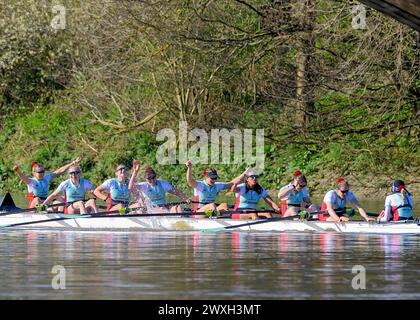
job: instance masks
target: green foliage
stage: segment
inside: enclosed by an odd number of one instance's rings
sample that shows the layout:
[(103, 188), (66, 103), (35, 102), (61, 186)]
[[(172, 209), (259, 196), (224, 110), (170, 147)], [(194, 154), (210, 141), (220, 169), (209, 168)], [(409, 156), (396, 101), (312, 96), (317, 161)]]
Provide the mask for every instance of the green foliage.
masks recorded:
[[(139, 159), (142, 166), (151, 165), (165, 178), (187, 190), (184, 164), (164, 166), (158, 164), (156, 153), (159, 143), (155, 141), (155, 132), (162, 128), (176, 128), (180, 119), (187, 120), (191, 128), (240, 128), (265, 129), (265, 168), (262, 180), (265, 188), (276, 189), (290, 180), (294, 170), (301, 169), (312, 181), (312, 187), (322, 179), (332, 181), (341, 174), (367, 177), (400, 174), (418, 178), (419, 159), (417, 147), (419, 139), (418, 112), (419, 81), (418, 50), (414, 48), (415, 34), (369, 9), (369, 24), (377, 26), (365, 32), (351, 28), (351, 5), (344, 1), (316, 1), (316, 25), (303, 27), (296, 17), (281, 6), (288, 1), (247, 1), (248, 6), (242, 2), (232, 1), (194, 2), (182, 0), (159, 2), (108, 1), (99, 7), (94, 1), (67, 2), (69, 29), (58, 31), (50, 29), (52, 14), (43, 1), (26, 0), (18, 1), (11, 0), (3, 8), (0, 24), (0, 148), (0, 189), (24, 189), (11, 168), (17, 163), (27, 173), (31, 161), (42, 161), (53, 170), (81, 154), (84, 175), (97, 184), (114, 174), (115, 165), (123, 163), (131, 167), (132, 159)], [(298, 58), (303, 52), (307, 54), (306, 81), (303, 95), (309, 118), (302, 121), (302, 111), (297, 108), (297, 70), (301, 63)], [(245, 164), (215, 166), (226, 181), (245, 170)], [(193, 174), (199, 179), (203, 165), (196, 165)], [(148, 120), (149, 115), (162, 109), (161, 113)], [(313, 31), (313, 48), (308, 36)]]

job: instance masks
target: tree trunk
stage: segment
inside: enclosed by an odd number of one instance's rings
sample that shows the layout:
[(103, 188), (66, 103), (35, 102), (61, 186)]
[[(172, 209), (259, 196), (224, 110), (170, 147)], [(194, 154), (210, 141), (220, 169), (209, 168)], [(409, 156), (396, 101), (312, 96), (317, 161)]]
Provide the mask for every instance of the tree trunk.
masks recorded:
[(314, 46), (313, 33), (315, 25), (315, 0), (311, 0), (301, 1), (297, 0), (295, 3), (295, 16), (298, 21), (298, 25), (303, 29), (296, 44), (297, 53), (296, 56), (296, 107), (297, 111), (296, 122), (298, 125), (303, 127), (309, 123), (311, 117), (314, 113), (314, 101), (313, 91), (310, 74), (312, 57), (314, 53)]

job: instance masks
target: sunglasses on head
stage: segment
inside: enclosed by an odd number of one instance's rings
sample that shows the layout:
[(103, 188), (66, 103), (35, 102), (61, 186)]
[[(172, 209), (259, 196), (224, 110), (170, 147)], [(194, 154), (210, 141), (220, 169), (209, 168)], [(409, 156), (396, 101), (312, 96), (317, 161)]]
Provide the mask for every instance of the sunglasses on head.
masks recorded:
[(71, 175), (76, 175), (80, 174), (80, 171), (73, 171), (68, 173)]

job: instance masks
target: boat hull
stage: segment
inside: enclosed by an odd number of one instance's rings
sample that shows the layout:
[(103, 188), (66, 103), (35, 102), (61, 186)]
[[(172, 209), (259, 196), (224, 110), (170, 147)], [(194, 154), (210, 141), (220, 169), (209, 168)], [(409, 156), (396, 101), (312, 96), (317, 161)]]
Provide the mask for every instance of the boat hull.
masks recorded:
[[(287, 220), (253, 224), (254, 220), (220, 219), (201, 219), (185, 217), (163, 216), (159, 217), (155, 216), (131, 216), (127, 215), (115, 217), (107, 217), (79, 218), (71, 217), (64, 219), (60, 219), (63, 215), (53, 214), (11, 214), (0, 217), (0, 227), (7, 225), (19, 223), (30, 223), (20, 226), (14, 226), (8, 228), (52, 229), (71, 230), (78, 231), (76, 230), (133, 231), (143, 230), (166, 231), (206, 231), (219, 230), (226, 227), (249, 223), (249, 225), (226, 229), (226, 231), (261, 232), (325, 232), (354, 233), (391, 234), (420, 234), (420, 226), (415, 222), (396, 222), (384, 223), (353, 221), (340, 224), (333, 222), (309, 221), (293, 221)], [(51, 219), (58, 219), (54, 221), (47, 221)], [(37, 222), (32, 224), (29, 222)]]

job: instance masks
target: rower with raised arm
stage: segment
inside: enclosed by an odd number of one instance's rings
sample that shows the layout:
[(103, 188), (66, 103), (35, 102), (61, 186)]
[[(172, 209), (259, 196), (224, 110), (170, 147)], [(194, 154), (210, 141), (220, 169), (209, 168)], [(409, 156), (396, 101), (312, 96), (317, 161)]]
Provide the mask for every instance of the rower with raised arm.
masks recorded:
[(388, 195), (385, 200), (385, 208), (378, 217), (377, 220), (381, 222), (391, 221), (414, 220), (413, 213), (413, 203), (410, 192), (407, 191), (404, 181), (400, 180), (395, 180), (391, 185), (391, 190), (392, 194)]
[(308, 212), (316, 212), (320, 210), (320, 207), (312, 204), (312, 203), (307, 190), (307, 180), (300, 170), (296, 170), (294, 173), (294, 177), (292, 182), (287, 185), (282, 187), (278, 193), (278, 197), (281, 201), (282, 215), (284, 217), (295, 215), (299, 213), (301, 207), (306, 207)]
[(92, 192), (94, 188), (90, 181), (81, 177), (81, 169), (79, 165), (71, 165), (68, 170), (69, 175), (69, 179), (63, 181), (53, 193), (47, 197), (47, 199), (41, 204), (45, 205), (48, 204), (51, 200), (59, 194), (64, 194), (66, 199), (65, 211), (69, 214), (74, 214), (81, 213), (79, 214), (93, 213), (91, 212), (98, 213), (97, 208), (95, 203), (95, 199), (90, 199), (86, 201), (85, 197), (85, 193), (88, 191), (93, 194)]
[[(237, 185), (242, 180), (245, 175), (246, 171), (240, 175), (229, 182), (217, 182), (218, 174), (216, 170), (212, 168), (206, 168), (203, 170), (204, 180), (200, 181), (196, 181), (192, 176), (192, 163), (189, 159), (186, 163), (187, 169), (186, 178), (189, 186), (194, 189), (194, 198), (195, 202), (194, 211), (196, 212), (217, 211), (228, 210), (228, 203), (222, 203), (216, 206), (216, 198), (218, 193), (222, 190), (229, 190), (235, 182)], [(196, 215), (195, 218), (204, 218), (204, 215)]]
[(182, 212), (182, 207), (179, 205), (172, 205), (167, 203), (166, 198), (166, 193), (170, 193), (184, 200), (187, 204), (191, 202), (191, 199), (181, 191), (173, 187), (168, 181), (157, 179), (157, 174), (151, 166), (146, 167), (144, 174), (145, 182), (136, 183), (136, 178), (140, 168), (138, 161), (133, 165), (133, 172), (129, 184), (129, 190), (136, 194), (141, 198), (144, 198), (144, 205), (149, 205), (152, 209), (152, 213), (163, 213), (169, 211), (172, 213), (177, 213)]
[[(120, 164), (116, 166), (115, 174), (116, 178), (112, 178), (107, 180), (95, 189), (94, 194), (97, 198), (101, 199), (107, 203), (106, 211), (113, 211), (127, 207), (133, 208), (138, 206), (135, 204), (130, 205), (130, 193), (128, 187), (128, 168), (124, 164)], [(105, 196), (103, 193), (105, 190), (107, 193)]]
[[(63, 166), (53, 172), (46, 172), (46, 167), (38, 162), (31, 162), (32, 173), (33, 177), (28, 177), (22, 173), (17, 165), (14, 166), (13, 169), (18, 175), (19, 177), (27, 186), (29, 194), (26, 196), (29, 200), (28, 207), (33, 208), (40, 204), (47, 198), (51, 181), (56, 177), (61, 175), (67, 171), (70, 166), (78, 163), (82, 159), (78, 157), (70, 163)], [(63, 198), (57, 197), (54, 202), (59, 203), (65, 202)], [(63, 211), (62, 207), (57, 207), (51, 210)]]
[(349, 221), (349, 219), (346, 213), (346, 207), (347, 203), (351, 203), (358, 210), (360, 214), (366, 221), (371, 221), (375, 219), (368, 217), (363, 207), (361, 206), (356, 197), (349, 189), (349, 183), (344, 178), (340, 177), (337, 180), (335, 189), (328, 191), (324, 197), (321, 209), (323, 211), (327, 211), (329, 215), (323, 214), (319, 214), (319, 220), (324, 221), (334, 221), (338, 223)]
[[(231, 188), (231, 191), (235, 193), (236, 198), (236, 202), (234, 210), (247, 211), (256, 211), (258, 203), (261, 198), (274, 209), (277, 213), (281, 213), (281, 209), (277, 205), (271, 198), (266, 190), (258, 183), (258, 179), (259, 175), (254, 169), (248, 169), (245, 176), (245, 183), (240, 184), (234, 183)], [(232, 219), (251, 219), (255, 220), (259, 217), (263, 217), (270, 218), (272, 217), (271, 213), (265, 212), (261, 212), (257, 213), (236, 213), (232, 214)]]

